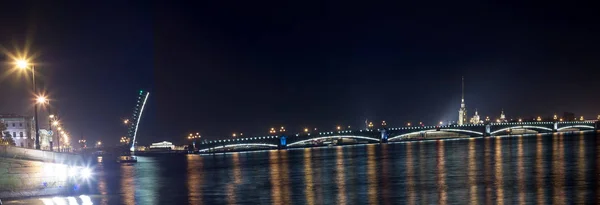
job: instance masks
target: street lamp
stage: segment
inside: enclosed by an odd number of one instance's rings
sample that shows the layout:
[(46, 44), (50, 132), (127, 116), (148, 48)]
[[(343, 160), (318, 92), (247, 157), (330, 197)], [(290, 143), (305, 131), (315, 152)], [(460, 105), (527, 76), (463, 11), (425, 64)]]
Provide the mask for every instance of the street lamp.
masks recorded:
[[(31, 69), (32, 75), (33, 93), (36, 94), (37, 92), (35, 77), (35, 66), (30, 64), (27, 60), (23, 59), (17, 59), (15, 63), (16, 67), (23, 70), (30, 69)], [(34, 103), (34, 110), (35, 130), (36, 137), (35, 140), (35, 149), (40, 149), (39, 129), (38, 122), (38, 105), (37, 105), (41, 100), (43, 104), (44, 103), (48, 100), (44, 97), (40, 96), (36, 100), (38, 103)]]

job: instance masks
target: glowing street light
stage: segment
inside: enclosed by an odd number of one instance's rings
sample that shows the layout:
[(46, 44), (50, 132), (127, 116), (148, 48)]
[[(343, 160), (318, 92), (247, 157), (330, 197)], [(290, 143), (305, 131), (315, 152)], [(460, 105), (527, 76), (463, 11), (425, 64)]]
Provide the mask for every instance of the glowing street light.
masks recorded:
[(440, 120), (439, 125), (443, 125), (443, 121), (441, 121)]
[(337, 130), (341, 130), (341, 126), (337, 126)]
[(387, 125), (386, 121), (382, 121), (381, 125), (382, 123), (382, 126), (386, 126)]
[(234, 133), (233, 132), (232, 137), (236, 137), (236, 133)]
[(53, 121), (52, 124), (54, 126), (56, 126), (60, 123), (57, 121)]
[(580, 118), (580, 121), (584, 121), (584, 117), (582, 115)]
[(21, 69), (25, 69), (29, 67), (29, 63), (26, 60), (22, 59), (18, 59), (20, 60), (16, 60), (15, 65), (16, 63), (17, 68)]
[(537, 121), (541, 121), (541, 116), (538, 116), (537, 119)]
[(554, 114), (553, 119), (556, 120), (558, 119), (556, 114)]
[(308, 128), (304, 128), (304, 132), (308, 132)]
[[(15, 59), (15, 64), (18, 69), (25, 70), (29, 68), (31, 69), (32, 75), (33, 93), (36, 94), (37, 92), (37, 88), (35, 78), (35, 66), (30, 63), (25, 59), (27, 58), (22, 58), (20, 59)], [(34, 107), (35, 129), (35, 136), (36, 134), (35, 143), (35, 149), (41, 149), (40, 144), (39, 132), (38, 117), (38, 104), (42, 104), (47, 102), (48, 101), (44, 98), (39, 98), (43, 96), (39, 96), (36, 100), (36, 103), (34, 103)]]
[(127, 120), (126, 118), (123, 122), (124, 124), (128, 124), (129, 122), (128, 118)]
[(518, 122), (522, 122), (522, 118), (521, 120), (519, 117)]
[(38, 95), (40, 96), (36, 97), (36, 103), (41, 104), (46, 104), (50, 101), (47, 99), (48, 98), (42, 95)]

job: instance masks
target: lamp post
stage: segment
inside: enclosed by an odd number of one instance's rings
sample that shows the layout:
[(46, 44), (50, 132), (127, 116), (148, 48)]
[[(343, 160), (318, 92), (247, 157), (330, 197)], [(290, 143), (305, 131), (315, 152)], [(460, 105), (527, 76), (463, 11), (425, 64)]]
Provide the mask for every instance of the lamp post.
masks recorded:
[(192, 140), (193, 150), (194, 152), (196, 148), (196, 144), (195, 143), (197, 138), (199, 140), (201, 137), (199, 133), (197, 133), (199, 132), (195, 133), (195, 135), (192, 133), (191, 132), (187, 138), (190, 140)]
[[(20, 59), (16, 61), (17, 68), (21, 69), (25, 69), (30, 68), (32, 72), (33, 93), (37, 95), (37, 91), (35, 77), (35, 66), (33, 65), (29, 66), (29, 63), (25, 60)], [(40, 149), (40, 145), (38, 121), (38, 103), (35, 103), (34, 105), (35, 135), (36, 135), (35, 142), (35, 149)], [(41, 96), (37, 99), (39, 103), (39, 101)]]
[[(55, 119), (55, 115), (51, 114), (50, 114), (48, 119), (49, 121), (49, 131), (52, 131), (52, 126), (57, 124), (57, 122), (53, 119)], [(53, 151), (53, 143), (51, 139), (50, 142), (50, 151)], [(52, 140), (52, 137), (51, 138)]]
[(57, 129), (57, 142), (58, 152), (60, 152), (61, 151), (60, 146), (60, 139), (61, 135), (60, 135), (62, 131), (62, 127), (58, 126)]

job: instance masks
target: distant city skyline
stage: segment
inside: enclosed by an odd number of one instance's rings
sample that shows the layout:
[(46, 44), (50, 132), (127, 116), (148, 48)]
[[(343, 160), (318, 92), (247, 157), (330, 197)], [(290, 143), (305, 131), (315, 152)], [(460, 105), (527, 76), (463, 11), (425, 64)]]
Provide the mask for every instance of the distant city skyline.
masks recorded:
[[(152, 6), (106, 1), (94, 3), (78, 2), (70, 3), (13, 1), (3, 4), (0, 10), (0, 49), (11, 52), (28, 50), (35, 58), (39, 89), (49, 94), (51, 112), (58, 112), (75, 141), (82, 136), (91, 141), (117, 142), (128, 133), (121, 119), (129, 117), (135, 100), (130, 97), (142, 89), (152, 93), (139, 128), (140, 144), (160, 141), (185, 142), (188, 133), (200, 132), (203, 137), (229, 136), (233, 133), (255, 134), (268, 133), (271, 127), (285, 126), (289, 131), (315, 127), (326, 130), (335, 130), (336, 126), (364, 126), (365, 118), (378, 124), (385, 120), (388, 125), (403, 125), (408, 122), (432, 124), (456, 120), (461, 99), (459, 79), (465, 77), (466, 122), (470, 120), (476, 108), (482, 120), (488, 115), (493, 121), (503, 109), (508, 118), (547, 116), (567, 112), (593, 119), (600, 115), (600, 97), (596, 93), (597, 75), (592, 75), (598, 66), (596, 58), (600, 32), (594, 19), (576, 14), (552, 13), (552, 9), (562, 10), (570, 5), (548, 5), (548, 9), (540, 10), (536, 4), (521, 3), (517, 7), (456, 2), (443, 7), (459, 16), (440, 11), (416, 12), (431, 9), (429, 3), (417, 2), (408, 7), (399, 2), (351, 4), (346, 7), (321, 7), (307, 4), (278, 8), (256, 4), (233, 4), (215, 1), (199, 8), (193, 2), (165, 3)], [(9, 72), (10, 66), (5, 58), (0, 69), (0, 113), (32, 115), (30, 84), (26, 77)], [(48, 110), (40, 109), (40, 127), (46, 126)], [(574, 5), (578, 10), (594, 9)], [(567, 26), (564, 22), (579, 22)]]

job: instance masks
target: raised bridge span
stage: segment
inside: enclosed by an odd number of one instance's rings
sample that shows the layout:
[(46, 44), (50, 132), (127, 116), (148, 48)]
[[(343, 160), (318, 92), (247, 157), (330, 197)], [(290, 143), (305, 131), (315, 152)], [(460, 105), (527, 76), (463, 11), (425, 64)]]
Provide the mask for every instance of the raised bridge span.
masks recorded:
[(600, 124), (598, 120), (587, 120), (583, 121), (555, 122), (513, 122), (499, 123), (434, 126), (390, 127), (392, 128), (356, 130), (345, 130), (326, 132), (317, 132), (301, 133), (289, 135), (278, 135), (258, 136), (238, 138), (226, 138), (214, 140), (206, 140), (195, 144), (200, 153), (213, 152), (241, 149), (245, 150), (252, 149), (283, 149), (297, 147), (322, 146), (324, 142), (328, 142), (335, 140), (343, 144), (345, 140), (354, 143), (383, 143), (407, 140), (412, 136), (420, 136), (426, 138), (427, 134), (438, 133), (455, 133), (463, 136), (478, 137), (505, 135), (510, 134), (517, 130), (524, 131), (522, 130), (540, 133), (546, 133), (581, 130), (598, 130)]

